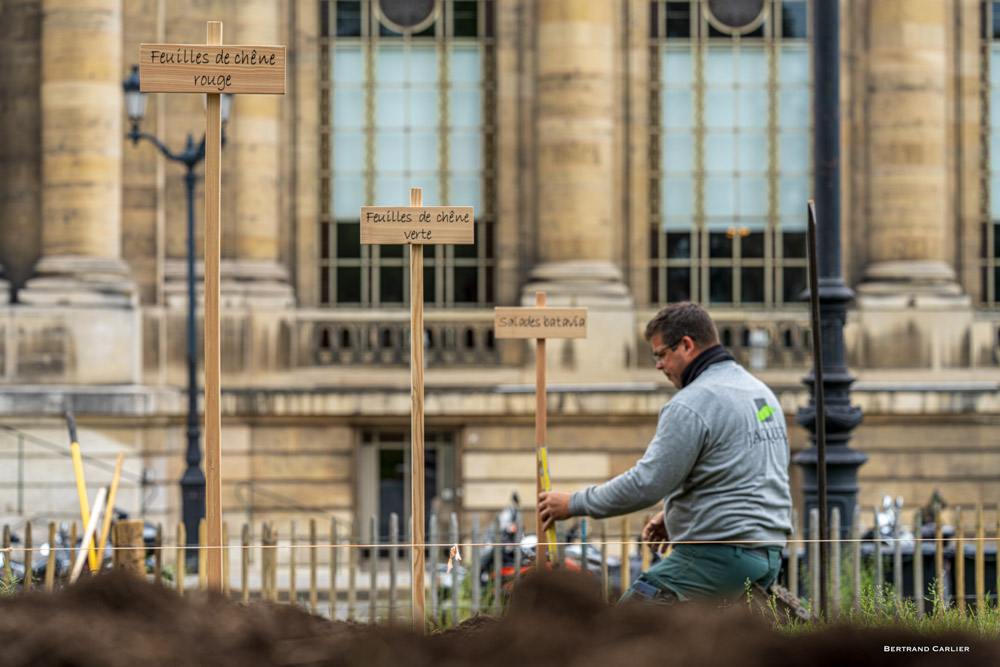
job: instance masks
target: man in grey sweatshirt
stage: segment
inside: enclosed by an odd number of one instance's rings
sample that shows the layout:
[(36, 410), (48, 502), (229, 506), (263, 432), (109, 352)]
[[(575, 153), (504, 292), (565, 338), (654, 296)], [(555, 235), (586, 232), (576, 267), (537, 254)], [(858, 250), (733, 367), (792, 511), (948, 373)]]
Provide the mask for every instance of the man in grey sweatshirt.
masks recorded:
[(648, 324), (644, 335), (652, 347), (655, 364), (679, 390), (659, 412), (657, 430), (643, 457), (632, 468), (605, 483), (573, 494), (555, 491), (539, 494), (542, 531), (558, 520), (584, 515), (601, 518), (634, 512), (663, 500), (663, 509), (643, 528), (643, 541), (658, 543), (669, 539), (675, 545), (672, 554), (644, 572), (623, 597), (668, 602), (701, 598), (737, 598), (749, 582), (769, 586), (780, 569), (780, 552), (790, 532), (791, 501), (788, 478), (789, 450), (784, 414), (773, 392), (739, 365), (719, 343), (716, 327), (707, 312), (696, 304), (685, 302), (664, 307)]

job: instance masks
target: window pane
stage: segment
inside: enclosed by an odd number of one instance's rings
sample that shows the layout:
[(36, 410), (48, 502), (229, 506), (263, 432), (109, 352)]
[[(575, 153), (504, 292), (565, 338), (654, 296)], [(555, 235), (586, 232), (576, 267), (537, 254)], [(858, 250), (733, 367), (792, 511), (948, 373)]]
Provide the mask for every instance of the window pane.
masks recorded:
[(782, 234), (782, 253), (784, 258), (805, 258), (807, 254), (806, 243), (806, 232), (793, 232), (787, 231)]
[(381, 259), (402, 259), (404, 255), (404, 245), (388, 244), (390, 245), (378, 245), (378, 251)]
[[(992, 44), (991, 46), (990, 61), (990, 80), (992, 84), (1000, 84), (1000, 45)], [(993, 17), (1000, 17), (1000, 12), (995, 12)]]
[(419, 127), (437, 127), (439, 123), (439, 96), (436, 88), (411, 88), (409, 92), (408, 125)]
[(739, 126), (746, 127), (763, 128), (767, 126), (768, 116), (768, 98), (766, 89), (743, 89), (739, 91)]
[(689, 133), (674, 133), (668, 132), (663, 134), (663, 170), (669, 171), (691, 172), (694, 167), (694, 155), (693, 136)]
[(330, 255), (330, 225), (327, 223), (321, 223), (320, 228), (320, 253), (320, 259), (329, 259)]
[(381, 176), (376, 178), (375, 183), (375, 200), (379, 206), (409, 206), (409, 189), (411, 186), (409, 180), (401, 177), (387, 177)]
[(780, 103), (779, 112), (780, 126), (785, 127), (808, 127), (810, 119), (810, 92), (805, 89), (786, 89), (781, 91), (779, 97)]
[(406, 104), (404, 89), (399, 87), (381, 87), (376, 90), (375, 98), (376, 126), (381, 127), (403, 127), (404, 123)]
[(337, 87), (333, 92), (333, 121), (336, 126), (353, 126), (360, 127), (364, 125), (364, 105), (363, 92), (362, 88)]
[[(666, 2), (666, 36), (669, 38), (686, 38), (690, 37), (690, 4), (687, 2)], [(650, 6), (655, 6), (652, 2)]]
[(423, 298), (426, 303), (436, 303), (436, 268), (425, 264), (423, 272)]
[(705, 71), (705, 79), (708, 84), (730, 84), (733, 82), (734, 66), (734, 61), (732, 49), (728, 45), (721, 48), (710, 47), (706, 52)]
[(693, 63), (691, 51), (686, 48), (682, 50), (668, 49), (664, 51), (662, 67), (663, 71), (663, 80), (670, 84), (686, 84), (692, 82), (693, 68)]
[(764, 267), (745, 267), (741, 269), (741, 302), (745, 302), (761, 303), (765, 301), (764, 272)]
[(454, 267), (454, 299), (456, 303), (475, 303), (478, 299), (478, 269), (474, 267)]
[(338, 0), (336, 3), (336, 35), (339, 37), (353, 37), (360, 36), (361, 32), (361, 13), (360, 2), (356, 0), (352, 1)]
[(707, 127), (732, 127), (734, 123), (734, 91), (730, 89), (722, 90), (708, 90), (705, 94), (705, 121)]
[(732, 302), (732, 282), (733, 270), (729, 267), (711, 267), (709, 270), (709, 301), (712, 303), (723, 303)]
[(784, 133), (779, 136), (779, 168), (783, 171), (807, 171), (810, 166), (809, 136), (805, 134), (798, 134)]
[(786, 267), (782, 269), (783, 275), (783, 300), (788, 303), (802, 301), (801, 295), (807, 289), (807, 276), (805, 267)]
[(450, 150), (451, 168), (455, 170), (476, 171), (482, 167), (482, 138), (480, 133), (452, 132), (450, 140)]
[(736, 145), (736, 135), (732, 133), (724, 133), (708, 132), (705, 138), (705, 166), (708, 171), (716, 171), (731, 172), (735, 171), (735, 158), (734, 149)]
[(480, 62), (479, 47), (475, 45), (462, 45), (456, 44), (452, 46), (451, 59), (451, 81), (457, 83), (480, 83)]
[(766, 172), (767, 168), (767, 136), (763, 133), (741, 133), (739, 135), (739, 148), (738, 167), (740, 171)]
[(693, 125), (692, 92), (687, 89), (665, 89), (663, 93), (663, 126), (668, 127), (686, 128)]
[(453, 127), (477, 127), (481, 125), (481, 91), (477, 88), (453, 88), (451, 92), (450, 122)]
[(767, 82), (768, 70), (766, 56), (765, 52), (763, 48), (749, 48), (744, 45), (739, 54), (738, 68), (739, 74), (739, 82), (743, 85), (754, 83), (763, 84)]
[(740, 216), (764, 217), (767, 213), (767, 194), (768, 186), (766, 178), (754, 178), (744, 177), (739, 180), (739, 195), (740, 195), (738, 212)]
[(360, 219), (360, 209), (363, 204), (364, 185), (362, 177), (341, 177), (337, 176), (333, 180), (333, 211), (336, 218)]
[(435, 133), (415, 133), (409, 135), (409, 151), (407, 168), (416, 171), (437, 171), (439, 164), (439, 135)]
[(477, 36), (478, 20), (477, 3), (473, 1), (457, 1), (454, 3), (453, 16), (453, 35), (457, 37), (473, 37)]
[(668, 232), (666, 235), (667, 257), (671, 259), (689, 259), (691, 256), (691, 238), (690, 233), (686, 232), (680, 233), (672, 233)]
[(688, 178), (675, 178), (671, 177), (663, 180), (663, 213), (668, 216), (693, 216), (693, 199), (694, 179)]
[(474, 210), (474, 215), (479, 218), (483, 213), (483, 205), (481, 196), (482, 184), (479, 177), (459, 176), (452, 174), (450, 181), (450, 202), (444, 202), (439, 205), (458, 206), (473, 206)]
[(360, 223), (338, 221), (336, 225), (337, 253), (337, 258), (361, 258), (360, 233)]
[(363, 83), (364, 67), (360, 45), (350, 45), (348, 46), (339, 46), (334, 50), (333, 79), (335, 83)]
[(718, 258), (727, 259), (733, 257), (733, 242), (730, 234), (726, 232), (709, 232), (709, 256), (712, 258)]
[[(993, 258), (1000, 261), (1000, 224), (994, 222), (993, 227)], [(998, 294), (998, 298), (1000, 298), (1000, 294)]]
[(686, 267), (667, 268), (667, 301), (672, 303), (682, 301), (687, 301), (691, 299), (691, 269)]
[(384, 303), (403, 303), (403, 271), (402, 267), (388, 266), (390, 267), (383, 266), (379, 268), (380, 287), (379, 291), (380, 295), (380, 301)]
[(787, 1), (782, 3), (782, 15), (781, 36), (785, 38), (805, 38), (807, 34), (807, 14), (806, 3), (801, 1)]
[(806, 208), (809, 195), (809, 183), (808, 178), (787, 177), (779, 179), (779, 210), (781, 215), (804, 218), (806, 214)]
[(452, 246), (454, 258), (462, 259), (475, 259), (478, 255), (477, 244), (473, 243), (474, 244), (456, 244)]
[(346, 133), (338, 132), (334, 134), (333, 147), (334, 156), (333, 165), (336, 171), (352, 171), (361, 172), (364, 167), (364, 136), (355, 132)]
[(402, 48), (398, 45), (387, 45), (383, 44), (378, 47), (376, 55), (376, 80), (380, 83), (403, 83), (406, 79), (406, 64)]
[(337, 303), (361, 303), (361, 267), (338, 267), (336, 271), (337, 279)]
[(413, 46), (409, 54), (409, 82), (419, 84), (438, 82), (438, 58), (436, 46)]
[(779, 59), (779, 79), (782, 84), (808, 84), (810, 80), (808, 48), (797, 45), (782, 47)]
[(763, 258), (765, 254), (765, 233), (762, 231), (752, 231), (750, 234), (742, 237), (740, 242), (741, 246), (741, 255), (745, 258)]
[(735, 213), (733, 191), (735, 181), (731, 178), (705, 178), (705, 213), (710, 216), (724, 216), (730, 219)]
[(990, 123), (993, 128), (1000, 126), (1000, 88), (994, 88), (990, 93)]

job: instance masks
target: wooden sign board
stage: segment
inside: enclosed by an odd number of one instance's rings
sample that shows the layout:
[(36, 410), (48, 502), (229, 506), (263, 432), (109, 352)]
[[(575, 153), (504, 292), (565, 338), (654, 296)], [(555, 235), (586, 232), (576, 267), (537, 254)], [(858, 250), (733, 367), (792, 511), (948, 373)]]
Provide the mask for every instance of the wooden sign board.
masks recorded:
[(285, 46), (186, 44), (140, 44), (140, 88), (142, 92), (184, 93), (285, 94)]
[(588, 313), (586, 308), (507, 307), (497, 307), (495, 311), (495, 335), (496, 339), (507, 338), (540, 339), (557, 338), (585, 338), (587, 334), (587, 319)]
[(447, 207), (434, 207), (411, 206), (407, 207), (361, 207), (361, 244), (473, 244), (475, 240), (473, 206)]

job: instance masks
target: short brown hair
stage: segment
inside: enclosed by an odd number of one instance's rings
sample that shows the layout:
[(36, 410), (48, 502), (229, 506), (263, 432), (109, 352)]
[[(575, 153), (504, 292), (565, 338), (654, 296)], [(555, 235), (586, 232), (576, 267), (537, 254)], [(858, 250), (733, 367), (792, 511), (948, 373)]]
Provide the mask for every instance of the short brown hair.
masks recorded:
[(644, 335), (648, 342), (655, 334), (659, 334), (663, 342), (668, 345), (674, 345), (685, 336), (689, 336), (698, 348), (705, 348), (719, 343), (717, 328), (709, 314), (699, 305), (689, 302), (678, 302), (665, 307), (658, 312), (648, 323)]

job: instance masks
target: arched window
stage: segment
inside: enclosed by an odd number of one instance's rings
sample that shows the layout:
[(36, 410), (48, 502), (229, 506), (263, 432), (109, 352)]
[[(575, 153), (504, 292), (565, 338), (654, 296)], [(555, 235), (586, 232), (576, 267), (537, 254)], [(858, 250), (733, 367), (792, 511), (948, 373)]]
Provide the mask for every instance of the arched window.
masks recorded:
[(494, 298), (493, 116), (495, 89), (492, 0), (325, 0), (320, 3), (321, 37), (321, 72), (320, 149), (321, 153), (320, 302), (327, 305), (374, 307), (407, 303), (409, 296), (408, 247), (360, 245), (359, 213), (361, 205), (408, 206), (410, 187), (421, 187), (424, 205), (473, 205), (476, 219), (475, 245), (432, 245), (424, 248), (424, 299), (428, 307), (490, 305)]
[(812, 190), (811, 119), (810, 1), (766, 0), (695, 0), (680, 2), (657, 0), (650, 3), (651, 92), (651, 255), (650, 294), (652, 303), (690, 299), (722, 306), (776, 306), (797, 301), (806, 284), (806, 203)]

